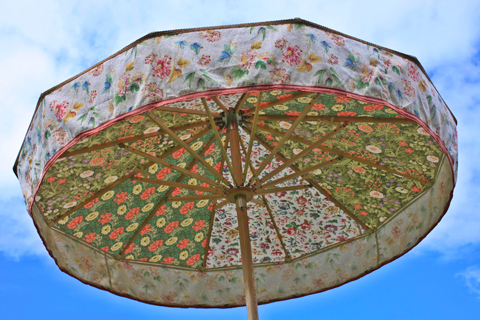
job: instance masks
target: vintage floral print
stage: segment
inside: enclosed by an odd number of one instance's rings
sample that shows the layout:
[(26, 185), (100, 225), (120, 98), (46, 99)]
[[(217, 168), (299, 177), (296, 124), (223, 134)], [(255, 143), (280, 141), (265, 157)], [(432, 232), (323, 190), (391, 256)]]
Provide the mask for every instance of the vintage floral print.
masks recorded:
[[(221, 127), (217, 138), (209, 120), (222, 124), (225, 110), (239, 109), (242, 165), (250, 164), (245, 176), (248, 182), (262, 166), (255, 192), (263, 192), (248, 203), (249, 230), (259, 304), (296, 297), (333, 288), (372, 271), (412, 248), (443, 216), (450, 200), (457, 173), (457, 136), (455, 119), (416, 60), (311, 25), (292, 22), (187, 32), (149, 37), (41, 97), (15, 167), (29, 209), (41, 236), (60, 268), (85, 282), (106, 290), (150, 303), (170, 306), (227, 307), (245, 305), (236, 206), (225, 202), (226, 192), (235, 183), (230, 171), (232, 152), (226, 129)], [(278, 152), (268, 163), (264, 162), (278, 145)], [(258, 123), (254, 124), (254, 115), (258, 104)], [(252, 141), (252, 152), (245, 153)]]

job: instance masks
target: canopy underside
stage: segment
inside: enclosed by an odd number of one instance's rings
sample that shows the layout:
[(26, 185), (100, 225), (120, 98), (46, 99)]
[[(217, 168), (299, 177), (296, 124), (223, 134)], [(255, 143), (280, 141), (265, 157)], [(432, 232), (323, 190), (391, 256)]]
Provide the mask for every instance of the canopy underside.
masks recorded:
[[(249, 185), (253, 170), (259, 178), (254, 181), (256, 197), (249, 203), (250, 229), (254, 264), (262, 265), (293, 261), (337, 247), (341, 243), (372, 233), (397, 215), (433, 185), (443, 154), (435, 141), (421, 126), (390, 108), (336, 95), (273, 90), (269, 92), (225, 95), (205, 100), (212, 120), (220, 121), (223, 110), (236, 109), (244, 118), (241, 128), (242, 167), (249, 166), (244, 184)], [(46, 174), (36, 198), (36, 205), (52, 228), (116, 259), (148, 262), (157, 265), (205, 271), (241, 266), (235, 207), (226, 200), (226, 192), (235, 185), (228, 165), (232, 162), (226, 130), (220, 130), (221, 148), (210, 125), (209, 116), (200, 98), (166, 106), (133, 116), (78, 142), (60, 157)], [(266, 165), (262, 163), (274, 150), (278, 151)], [(187, 151), (179, 141), (189, 146), (194, 155)], [(223, 157), (222, 148), (228, 156), (228, 161)], [(304, 119), (297, 118), (302, 110)], [(256, 136), (251, 140), (252, 129)]]

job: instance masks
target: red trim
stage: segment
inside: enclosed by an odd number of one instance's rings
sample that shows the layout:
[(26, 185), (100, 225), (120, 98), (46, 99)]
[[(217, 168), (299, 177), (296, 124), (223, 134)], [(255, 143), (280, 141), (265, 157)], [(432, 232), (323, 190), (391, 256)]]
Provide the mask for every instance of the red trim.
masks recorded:
[[(160, 102), (148, 104), (130, 112), (124, 114), (114, 119), (107, 121), (96, 128), (84, 132), (78, 135), (58, 151), (55, 154), (46, 164), (40, 181), (42, 181), (47, 171), (60, 156), (79, 141), (130, 117), (134, 116), (167, 104), (189, 100), (216, 95), (252, 92), (276, 90), (306, 91), (316, 93), (323, 93), (339, 95), (371, 103), (379, 104), (390, 107), (405, 117), (413, 120), (423, 127), (426, 131), (430, 133), (435, 140), (440, 146), (448, 158), (452, 172), (453, 185), (448, 202), (444, 211), (437, 222), (411, 247), (407, 249), (401, 254), (360, 275), (341, 284), (336, 285), (314, 292), (306, 294), (284, 298), (277, 299), (266, 302), (259, 303), (260, 305), (278, 301), (288, 300), (322, 292), (335, 288), (356, 280), (399, 258), (408, 252), (424, 239), (443, 218), (449, 207), (453, 196), (453, 192), (455, 185), (453, 165), (453, 161), (442, 141), (422, 120), (407, 111), (394, 106), (389, 103), (377, 98), (367, 97), (337, 89), (321, 87), (311, 87), (291, 85), (257, 85), (232, 89), (218, 89), (207, 91), (188, 94), (176, 98), (170, 99)], [(47, 245), (33, 216), (32, 211), (33, 202), (28, 209), (38, 233), (45, 247), (59, 269), (63, 272), (90, 286), (107, 291), (113, 294), (149, 304), (161, 306), (185, 308), (230, 308), (243, 306), (245, 305), (215, 306), (185, 306), (173, 304), (163, 304), (144, 301), (131, 296), (115, 292), (111, 290), (78, 278), (61, 267), (58, 263), (51, 250)], [(38, 191), (42, 182), (39, 182), (33, 194), (33, 199)]]

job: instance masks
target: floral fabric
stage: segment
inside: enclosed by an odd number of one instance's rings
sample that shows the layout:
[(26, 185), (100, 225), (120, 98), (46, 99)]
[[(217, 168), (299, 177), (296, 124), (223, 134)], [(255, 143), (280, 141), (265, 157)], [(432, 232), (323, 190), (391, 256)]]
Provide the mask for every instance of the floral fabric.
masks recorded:
[(285, 24), (193, 32), (149, 39), (94, 68), (51, 93), (42, 97), (20, 152), (16, 172), (20, 180), (27, 204), (31, 205), (36, 188), (41, 179), (48, 161), (61, 149), (79, 134), (136, 109), (148, 103), (176, 98), (189, 93), (220, 89), (227, 89), (252, 85), (283, 84), (330, 87), (383, 100), (417, 117), (426, 123), (433, 132), (439, 136), (453, 160), (453, 167), (456, 173), (457, 145), (457, 136), (455, 123), (445, 104), (432, 84), (415, 63), (378, 48), (322, 30), (299, 24)]
[[(148, 39), (78, 77), (42, 98), (20, 153), (17, 170), (27, 205), (33, 205), (33, 217), (41, 235), (60, 268), (83, 281), (112, 292), (155, 304), (186, 306), (235, 306), (244, 304), (238, 225), (234, 205), (223, 203), (227, 189), (219, 189), (220, 177), (233, 184), (228, 164), (220, 149), (227, 141), (226, 130), (221, 129), (219, 142), (209, 125), (204, 102), (216, 121), (220, 123), (224, 105), (229, 110), (244, 100), (239, 131), (244, 150), (254, 138), (246, 181), (252, 177), (306, 108), (310, 110), (261, 173), (256, 191), (264, 192), (248, 203), (249, 226), (259, 303), (300, 296), (340, 285), (375, 269), (410, 249), (439, 221), (450, 199), (456, 177), (457, 145), (456, 129), (452, 116), (428, 79), (412, 61), (357, 41), (304, 25), (284, 25), (202, 31)], [(269, 178), (264, 177), (320, 139), (324, 141)], [(251, 136), (254, 109), (259, 102), (261, 108), (255, 136)], [(247, 154), (241, 151), (241, 163), (246, 166)], [(227, 158), (232, 163), (231, 148), (227, 143)], [(309, 173), (289, 177), (302, 169)], [(163, 124), (176, 134), (164, 132)]]
[[(444, 191), (453, 186), (453, 178), (448, 161), (444, 160), (439, 171), (438, 178), (432, 188), (421, 196), (414, 204), (390, 220), (375, 234), (365, 234), (322, 251), (312, 256), (282, 264), (260, 265), (254, 268), (259, 303), (264, 303), (301, 296), (325, 290), (342, 284), (370, 272), (401, 254), (416, 244), (420, 235), (427, 231), (439, 220), (450, 199), (443, 197)], [(203, 272), (169, 268), (150, 263), (135, 262), (127, 260), (119, 261), (112, 258), (105, 252), (90, 249), (79, 242), (53, 229), (47, 227), (35, 205), (33, 214), (43, 239), (61, 269), (85, 282), (117, 294), (155, 304), (173, 306), (219, 307), (245, 305), (242, 269), (219, 270)]]

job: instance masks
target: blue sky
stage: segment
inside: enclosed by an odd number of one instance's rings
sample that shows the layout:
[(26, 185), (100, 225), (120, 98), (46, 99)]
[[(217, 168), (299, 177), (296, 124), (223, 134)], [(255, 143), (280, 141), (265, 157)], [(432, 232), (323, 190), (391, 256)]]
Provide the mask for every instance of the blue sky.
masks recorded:
[(477, 315), (480, 307), (480, 215), (477, 209), (480, 191), (479, 170), (476, 164), (480, 156), (479, 135), (480, 103), (480, 1), (425, 1), (421, 0), (385, 1), (256, 1), (140, 1), (86, 1), (79, 2), (41, 1), (3, 1), (0, 16), (0, 106), (3, 115), (0, 119), (0, 270), (0, 300), (2, 304), (2, 316), (22, 319), (63, 318), (68, 315), (70, 319), (132, 318), (185, 319), (245, 319), (245, 308), (203, 310), (156, 307), (133, 301), (87, 286), (59, 271), (43, 246), (24, 207), (19, 185), (11, 169), (41, 92), (80, 72), (146, 34), (154, 31), (275, 20), (299, 17), (392, 49), (416, 56), (426, 69), (440, 93), (458, 119), (460, 161), (458, 182), (449, 212), (425, 240), (405, 256), (365, 277), (336, 289), (307, 297), (260, 306), (260, 319), (368, 319), (465, 319)]

